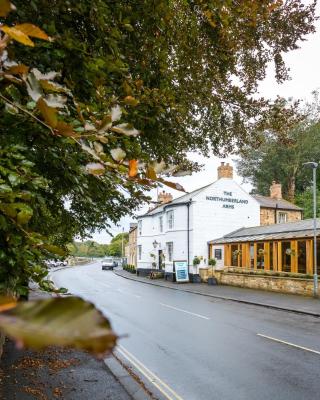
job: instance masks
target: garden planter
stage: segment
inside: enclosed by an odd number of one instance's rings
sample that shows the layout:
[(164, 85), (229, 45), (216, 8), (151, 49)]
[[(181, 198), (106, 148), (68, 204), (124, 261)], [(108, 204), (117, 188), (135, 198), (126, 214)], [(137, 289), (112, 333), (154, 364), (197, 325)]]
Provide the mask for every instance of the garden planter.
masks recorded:
[(208, 283), (207, 281), (208, 285), (217, 285), (217, 281), (216, 278), (212, 277), (213, 278), (208, 278)]

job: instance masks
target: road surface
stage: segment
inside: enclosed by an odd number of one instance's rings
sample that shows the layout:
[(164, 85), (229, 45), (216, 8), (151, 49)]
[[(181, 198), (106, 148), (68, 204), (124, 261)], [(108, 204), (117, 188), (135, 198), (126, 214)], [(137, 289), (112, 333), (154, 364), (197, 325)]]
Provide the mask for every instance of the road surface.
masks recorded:
[(168, 399), (199, 400), (310, 400), (320, 399), (320, 320), (316, 318), (215, 299), (131, 281), (115, 275), (112, 271), (102, 271), (100, 263), (56, 271), (52, 276), (57, 285), (67, 287), (71, 293), (81, 296), (93, 302), (110, 318), (114, 330), (120, 335), (129, 335), (120, 340), (121, 353), (128, 354), (139, 366), (144, 366), (156, 376), (167, 387)]

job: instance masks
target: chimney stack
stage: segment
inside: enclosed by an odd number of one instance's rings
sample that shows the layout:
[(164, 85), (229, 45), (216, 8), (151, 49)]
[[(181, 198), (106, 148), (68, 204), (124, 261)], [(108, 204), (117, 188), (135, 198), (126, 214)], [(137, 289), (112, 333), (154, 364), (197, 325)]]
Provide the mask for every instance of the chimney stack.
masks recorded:
[(218, 172), (218, 179), (223, 178), (228, 178), (233, 179), (233, 167), (227, 163), (221, 162), (221, 164), (218, 168), (217, 170)]
[(158, 202), (162, 204), (165, 204), (171, 202), (173, 199), (172, 195), (170, 193), (166, 193), (164, 190), (158, 194)]
[(273, 181), (271, 186), (270, 187), (270, 197), (277, 200), (282, 199), (282, 185), (280, 183), (276, 183), (276, 181)]

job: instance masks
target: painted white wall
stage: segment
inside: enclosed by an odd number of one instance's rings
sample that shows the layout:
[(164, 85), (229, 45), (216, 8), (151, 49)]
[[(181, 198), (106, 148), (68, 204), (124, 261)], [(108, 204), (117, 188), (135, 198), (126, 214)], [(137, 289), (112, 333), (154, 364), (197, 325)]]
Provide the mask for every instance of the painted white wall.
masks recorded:
[[(202, 256), (204, 260), (208, 261), (208, 241), (221, 237), (226, 234), (243, 227), (256, 226), (260, 224), (260, 206), (258, 202), (241, 188), (234, 180), (227, 178), (221, 178), (194, 197), (194, 203), (193, 205), (195, 217), (193, 227), (193, 241), (192, 256)], [(229, 201), (219, 201), (219, 198), (231, 200)], [(232, 208), (224, 208), (229, 205)], [(204, 261), (200, 266), (205, 265)], [(231, 202), (237, 200), (241, 202)]]
[[(258, 202), (241, 188), (233, 179), (221, 178), (194, 196), (190, 208), (190, 272), (197, 273), (199, 269), (192, 266), (194, 256), (203, 257), (199, 268), (208, 265), (208, 241), (222, 236), (230, 232), (243, 227), (260, 225), (260, 207)], [(166, 246), (166, 242), (173, 242), (173, 260), (187, 260), (187, 205), (172, 205), (165, 206), (164, 211), (153, 215), (149, 215), (138, 219), (142, 220), (142, 234), (137, 236), (137, 244), (142, 246), (142, 255), (141, 260), (137, 259), (138, 268), (151, 268), (154, 259), (149, 255), (152, 253), (156, 254), (156, 260), (158, 264), (158, 250), (162, 249), (165, 255), (165, 268), (167, 272), (173, 272), (173, 263), (168, 261), (168, 256)], [(169, 231), (166, 214), (169, 210), (174, 210), (174, 228)], [(159, 230), (159, 215), (163, 215), (163, 234)], [(152, 246), (155, 240), (159, 243), (156, 249)], [(222, 266), (224, 255), (218, 264)], [(189, 199), (187, 195), (184, 201)], [(220, 198), (225, 199), (220, 202)]]

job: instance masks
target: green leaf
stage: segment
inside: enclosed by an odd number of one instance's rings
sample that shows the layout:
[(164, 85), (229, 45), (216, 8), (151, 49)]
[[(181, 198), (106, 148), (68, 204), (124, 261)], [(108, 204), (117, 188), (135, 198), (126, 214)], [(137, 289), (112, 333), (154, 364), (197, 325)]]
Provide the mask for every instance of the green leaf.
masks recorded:
[(32, 217), (33, 213), (33, 211), (31, 207), (22, 203), (20, 204), (19, 202), (19, 208), (20, 210), (17, 215), (17, 221), (19, 225), (23, 225), (27, 224)]
[(66, 251), (63, 249), (57, 246), (49, 244), (43, 244), (42, 247), (51, 253), (56, 254), (61, 256), (65, 256), (66, 255)]
[(99, 355), (105, 354), (111, 351), (116, 344), (117, 337), (112, 330), (109, 321), (92, 304), (77, 297), (67, 297), (65, 298), (54, 298), (20, 303), (14, 308), (4, 313), (0, 314), (0, 328), (9, 336), (15, 340), (21, 345), (37, 349), (42, 349), (54, 345), (75, 348), (88, 351), (94, 354)]

